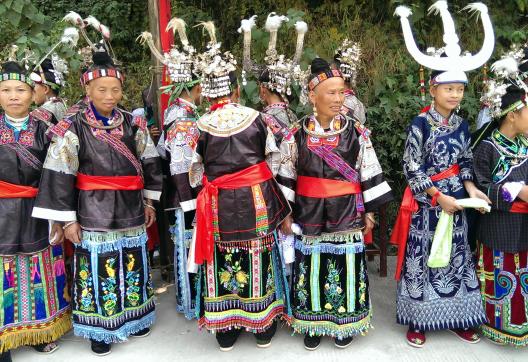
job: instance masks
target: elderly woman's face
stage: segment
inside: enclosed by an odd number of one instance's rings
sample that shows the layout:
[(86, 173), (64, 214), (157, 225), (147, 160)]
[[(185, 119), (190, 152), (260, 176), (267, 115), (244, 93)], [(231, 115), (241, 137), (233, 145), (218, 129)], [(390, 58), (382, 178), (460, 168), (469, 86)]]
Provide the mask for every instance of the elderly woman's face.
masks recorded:
[(33, 97), (33, 89), (26, 83), (16, 80), (7, 80), (0, 82), (0, 105), (7, 115), (16, 118), (21, 118), (26, 117), (29, 113), (29, 109), (32, 103)]
[(314, 90), (310, 91), (309, 96), (311, 102), (316, 108), (318, 114), (324, 117), (334, 117), (339, 114), (343, 105), (345, 98), (345, 83), (342, 77), (332, 77), (317, 85)]

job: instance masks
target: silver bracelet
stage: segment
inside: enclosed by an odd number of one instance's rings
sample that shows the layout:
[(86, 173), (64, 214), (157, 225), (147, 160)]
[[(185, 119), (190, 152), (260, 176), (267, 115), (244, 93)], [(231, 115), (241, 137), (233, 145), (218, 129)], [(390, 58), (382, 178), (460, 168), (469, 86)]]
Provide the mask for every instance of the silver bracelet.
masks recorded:
[(154, 206), (147, 203), (144, 203), (144, 206), (150, 208), (155, 211), (156, 211), (156, 208)]
[(69, 222), (63, 226), (62, 227), (63, 231), (64, 230), (70, 226), (76, 223), (78, 221), (72, 221), (70, 222)]

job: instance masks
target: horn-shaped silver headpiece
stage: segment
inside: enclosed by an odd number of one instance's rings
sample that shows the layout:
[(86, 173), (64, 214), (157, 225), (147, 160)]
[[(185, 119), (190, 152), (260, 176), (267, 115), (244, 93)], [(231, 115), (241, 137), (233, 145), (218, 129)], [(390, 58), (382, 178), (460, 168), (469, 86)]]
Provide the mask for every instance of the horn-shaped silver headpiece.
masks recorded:
[(473, 14), (480, 15), (484, 29), (484, 40), (482, 48), (477, 54), (473, 55), (466, 53), (462, 54), (461, 48), (458, 43), (459, 39), (455, 29), (455, 25), (448, 8), (447, 1), (443, 0), (434, 3), (429, 9), (428, 13), (440, 14), (443, 23), (444, 33), (443, 40), (445, 44), (444, 49), (446, 57), (430, 55), (424, 53), (419, 50), (413, 37), (410, 23), (408, 18), (412, 13), (408, 7), (400, 6), (396, 8), (395, 15), (400, 17), (404, 38), (407, 49), (413, 58), (420, 64), (431, 69), (450, 73), (449, 77), (444, 76), (444, 79), (462, 80), (460, 78), (466, 72), (477, 68), (481, 66), (489, 59), (493, 52), (495, 40), (493, 28), (487, 6), (479, 2), (470, 4), (463, 9), (468, 11)]

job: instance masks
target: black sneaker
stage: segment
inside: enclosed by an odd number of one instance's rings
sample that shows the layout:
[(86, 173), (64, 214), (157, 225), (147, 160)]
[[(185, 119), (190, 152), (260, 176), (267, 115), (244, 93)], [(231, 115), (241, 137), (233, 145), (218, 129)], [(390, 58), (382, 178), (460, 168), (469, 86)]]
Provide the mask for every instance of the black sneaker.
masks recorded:
[(107, 355), (111, 353), (111, 344), (108, 344), (102, 341), (99, 341), (91, 340), (91, 349), (94, 354), (99, 356), (103, 356)]
[(351, 337), (346, 338), (342, 339), (335, 338), (334, 343), (337, 348), (339, 348), (343, 349), (347, 347), (352, 343), (353, 339), (352, 335)]
[(150, 328), (145, 328), (135, 333), (131, 334), (131, 337), (140, 338), (147, 337), (151, 332)]
[(304, 340), (304, 346), (306, 350), (312, 351), (316, 350), (319, 346), (321, 341), (321, 337), (319, 336), (313, 336), (305, 335)]

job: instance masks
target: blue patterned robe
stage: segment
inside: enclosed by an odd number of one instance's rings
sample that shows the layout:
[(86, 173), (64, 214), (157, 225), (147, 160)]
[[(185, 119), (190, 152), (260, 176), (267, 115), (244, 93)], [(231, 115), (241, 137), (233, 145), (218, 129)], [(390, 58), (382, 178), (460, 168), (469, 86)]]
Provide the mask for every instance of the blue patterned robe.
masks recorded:
[[(431, 198), (424, 191), (435, 185), (442, 193), (458, 199), (466, 197), (463, 181), (472, 179), (472, 154), (470, 148), (470, 134), (467, 122), (454, 113), (447, 121), (433, 109), (414, 118), (409, 128), (403, 159), (403, 169), (410, 187), (419, 206), (418, 212), (413, 215), (406, 248), (403, 272), (397, 290), (397, 322), (423, 331), (475, 327), (486, 321), (480, 298), (479, 284), (467, 239), (468, 227), (464, 211), (455, 212), (453, 230), (453, 245), (451, 259), (449, 265), (443, 268), (428, 268), (427, 262), (435, 230), (441, 211), (441, 206), (431, 207)], [(434, 183), (430, 177), (443, 171), (456, 164), (460, 165), (460, 174)]]

